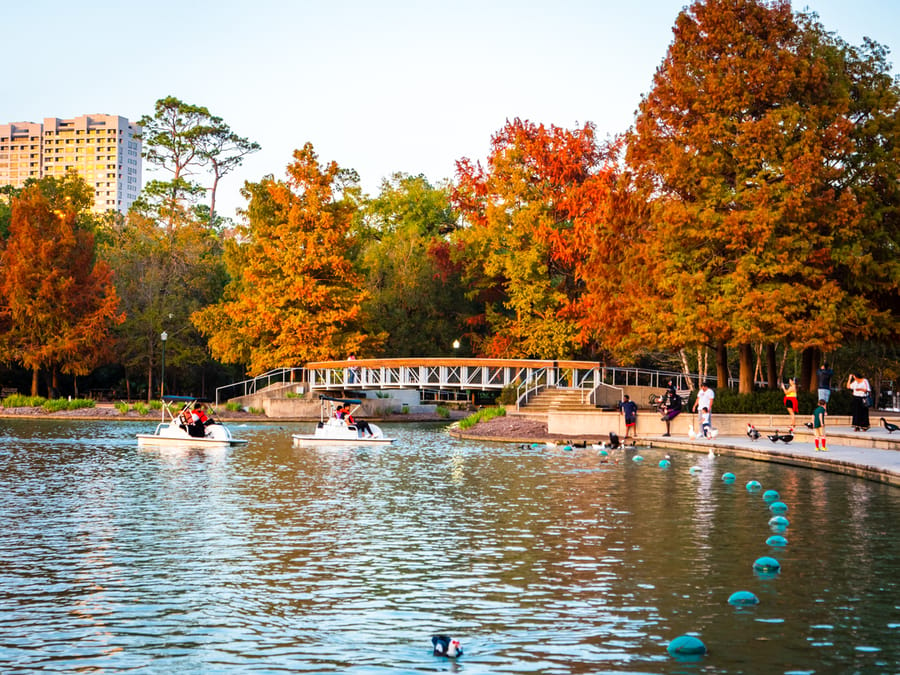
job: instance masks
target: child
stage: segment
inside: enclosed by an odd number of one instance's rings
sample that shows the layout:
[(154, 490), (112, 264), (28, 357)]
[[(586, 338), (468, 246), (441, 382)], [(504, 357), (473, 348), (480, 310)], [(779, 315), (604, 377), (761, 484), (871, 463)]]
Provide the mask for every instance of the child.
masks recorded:
[(798, 401), (795, 378), (790, 378), (787, 386), (781, 385), (784, 392), (784, 404), (789, 414), (791, 431), (793, 431), (795, 420), (795, 415), (798, 411)]
[(630, 435), (634, 438), (636, 438), (636, 426), (637, 404), (630, 400), (629, 394), (623, 395), (623, 400), (620, 404), (620, 409), (624, 416), (626, 428), (625, 438), (627, 439)]
[(700, 414), (702, 436), (707, 439), (710, 438), (710, 432), (711, 428), (709, 407), (703, 407)]
[(813, 423), (815, 450), (827, 452), (825, 433), (826, 402), (823, 398), (818, 401), (818, 407), (814, 410), (813, 417)]

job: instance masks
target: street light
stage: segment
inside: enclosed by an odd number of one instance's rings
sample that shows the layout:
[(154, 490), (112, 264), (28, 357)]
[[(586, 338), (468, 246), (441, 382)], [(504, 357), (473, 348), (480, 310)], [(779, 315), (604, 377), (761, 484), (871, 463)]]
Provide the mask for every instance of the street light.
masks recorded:
[(166, 331), (163, 331), (160, 336), (162, 343), (161, 368), (160, 398), (162, 401), (164, 394), (165, 366), (165, 352), (166, 342), (168, 335)]
[(458, 350), (460, 347), (460, 341), (457, 339), (453, 341), (452, 346), (454, 350)]

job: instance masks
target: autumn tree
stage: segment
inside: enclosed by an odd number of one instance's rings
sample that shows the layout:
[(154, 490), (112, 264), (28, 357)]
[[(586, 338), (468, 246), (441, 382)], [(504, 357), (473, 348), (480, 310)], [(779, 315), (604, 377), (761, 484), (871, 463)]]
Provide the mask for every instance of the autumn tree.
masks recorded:
[(335, 162), (320, 164), (311, 143), (294, 152), (294, 160), (287, 168), (287, 181), (277, 181), (270, 177), (246, 186), (244, 193), (249, 200), (247, 225), (239, 229), (239, 237), (227, 244), (226, 258), (231, 276), (222, 301), (193, 314), (193, 322), (208, 339), (212, 354), (223, 362), (243, 364), (255, 375), (275, 367), (296, 366), (311, 360), (343, 358), (348, 355), (373, 353), (383, 336), (369, 336), (362, 329), (367, 298), (362, 277), (355, 270), (347, 250), (353, 247), (353, 220), (358, 217), (360, 194), (356, 172), (339, 168)]
[(538, 125), (515, 118), (493, 137), (486, 168), (465, 159), (457, 163), (457, 182), (452, 202), (469, 224), (455, 235), (466, 270), (465, 279), (470, 287), (470, 297), (483, 306), (482, 318), (490, 334), (479, 350), (490, 357), (568, 358), (580, 350), (578, 321), (568, 313), (581, 290), (568, 251), (572, 221), (566, 201), (570, 191), (588, 178), (600, 158), (591, 124), (572, 130)]
[(40, 370), (46, 370), (51, 376), (51, 391), (57, 387), (56, 377), (58, 373), (86, 375), (98, 364), (106, 349), (110, 330), (122, 320), (109, 266), (96, 258), (93, 224), (87, 211), (90, 195), (89, 188), (78, 177), (68, 176), (64, 179), (46, 178), (26, 188), (13, 200), (9, 239), (0, 259), (0, 323), (6, 330), (0, 341), (0, 359), (18, 363), (32, 371), (32, 394), (37, 396)]
[(456, 229), (456, 216), (450, 205), (449, 187), (433, 187), (423, 175), (413, 176), (398, 173), (382, 183), (380, 193), (366, 205), (366, 217), (360, 227), (361, 264), (367, 283), (370, 332), (387, 334), (382, 352), (393, 357), (446, 355), (453, 353), (453, 342), (466, 332), (463, 322), (467, 315), (467, 305), (460, 276), (449, 271), (434, 251), (446, 243), (448, 234)]
[(801, 349), (805, 347), (834, 348), (847, 333), (867, 324), (867, 304), (835, 279), (837, 242), (854, 240), (862, 212), (853, 191), (839, 188), (847, 168), (842, 162), (853, 150), (848, 97), (813, 35), (796, 23), (788, 1), (698, 0), (677, 17), (673, 42), (654, 79), (654, 87), (641, 103), (635, 127), (628, 140), (628, 165), (650, 210), (641, 226), (640, 253), (650, 263), (645, 280), (655, 291), (652, 301), (635, 303), (626, 309), (631, 329), (658, 346), (673, 349), (711, 344), (738, 347), (741, 355), (741, 391), (752, 389), (751, 344), (780, 342)]

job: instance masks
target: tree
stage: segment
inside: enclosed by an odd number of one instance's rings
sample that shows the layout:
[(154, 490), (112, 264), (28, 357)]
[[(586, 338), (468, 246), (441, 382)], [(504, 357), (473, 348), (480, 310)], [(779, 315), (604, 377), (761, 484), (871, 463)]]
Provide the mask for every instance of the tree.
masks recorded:
[(393, 357), (443, 355), (453, 353), (452, 343), (465, 332), (461, 320), (466, 316), (467, 304), (459, 274), (448, 273), (435, 251), (446, 243), (445, 235), (456, 228), (456, 217), (450, 205), (448, 187), (432, 187), (423, 175), (413, 176), (398, 173), (382, 183), (380, 194), (367, 205), (368, 217), (357, 238), (362, 246), (360, 262), (367, 281), (369, 332), (388, 335), (383, 347), (384, 353)]
[(199, 140), (210, 123), (211, 116), (207, 108), (185, 103), (172, 95), (156, 101), (154, 116), (144, 115), (139, 121), (142, 131), (140, 135), (144, 150), (144, 157), (150, 165), (156, 166), (172, 176), (167, 180), (151, 180), (145, 186), (136, 208), (143, 211), (150, 209), (157, 211), (171, 228), (186, 218), (189, 205), (205, 190), (198, 182), (190, 180), (193, 170), (203, 162), (198, 145)]
[(592, 124), (571, 131), (515, 119), (494, 136), (486, 170), (465, 159), (457, 163), (457, 182), (452, 202), (471, 225), (455, 234), (466, 269), (465, 278), (471, 287), (470, 296), (483, 306), (483, 319), (491, 335), (479, 346), (488, 356), (554, 358), (570, 357), (580, 349), (578, 323), (568, 314), (582, 287), (574, 275), (569, 252), (572, 218), (566, 201), (573, 188), (588, 179), (599, 158)]
[(82, 180), (69, 176), (64, 179), (46, 178), (26, 188), (13, 200), (9, 240), (0, 260), (0, 322), (7, 330), (0, 344), (0, 359), (19, 363), (32, 371), (32, 394), (37, 396), (40, 370), (48, 370), (52, 376), (51, 391), (57, 386), (55, 379), (58, 372), (84, 376), (97, 365), (105, 352), (110, 331), (123, 317), (118, 311), (118, 298), (112, 283), (110, 270), (105, 263), (96, 259), (92, 221), (87, 216), (83, 196), (90, 192)]
[(247, 155), (257, 152), (260, 148), (259, 144), (239, 136), (219, 117), (211, 117), (207, 125), (197, 139), (198, 153), (201, 160), (209, 166), (214, 178), (210, 190), (209, 221), (213, 226), (216, 222), (216, 198), (219, 182), (224, 176), (240, 166)]
[(371, 336), (362, 331), (367, 297), (361, 277), (354, 269), (347, 252), (354, 244), (351, 235), (359, 207), (359, 187), (355, 172), (339, 168), (335, 162), (320, 165), (311, 143), (294, 152), (294, 161), (287, 167), (288, 181), (276, 181), (270, 177), (245, 187), (249, 222), (226, 247), (226, 258), (231, 276), (222, 301), (195, 313), (191, 319), (207, 338), (213, 354), (223, 362), (244, 364), (255, 375), (275, 367), (293, 366), (309, 361), (369, 353), (377, 349), (384, 336)]
[(848, 97), (813, 34), (797, 25), (787, 1), (709, 0), (695, 2), (677, 18), (674, 41), (655, 76), (653, 89), (642, 101), (634, 129), (629, 138), (628, 163), (650, 209), (641, 229), (642, 258), (652, 262), (646, 277), (656, 291), (655, 301), (636, 304), (629, 309), (629, 325), (648, 339), (669, 348), (727, 344), (741, 350), (741, 391), (752, 389), (751, 344), (783, 342), (799, 349), (810, 346), (828, 349), (838, 345), (846, 333), (867, 325), (867, 305), (835, 280), (837, 242), (855, 240), (862, 210), (853, 192), (839, 187), (853, 146)]

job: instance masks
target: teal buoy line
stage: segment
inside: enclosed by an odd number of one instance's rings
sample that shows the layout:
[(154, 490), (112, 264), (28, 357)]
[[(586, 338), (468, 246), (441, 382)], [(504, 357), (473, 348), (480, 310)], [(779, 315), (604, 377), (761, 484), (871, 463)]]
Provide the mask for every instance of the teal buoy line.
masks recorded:
[(643, 457), (639, 455), (635, 455), (632, 459), (634, 460), (632, 461), (639, 463), (643, 461), (644, 459)]
[(749, 591), (736, 591), (728, 599), (728, 603), (734, 606), (747, 606), (759, 604), (759, 598), (753, 593)]
[(665, 469), (669, 468), (671, 467), (671, 463), (668, 459), (663, 459), (659, 461), (659, 467)]
[(775, 514), (783, 514), (787, 512), (788, 508), (784, 502), (780, 501), (776, 501), (771, 503), (769, 507), (770, 511)]
[(783, 547), (787, 546), (788, 542), (786, 538), (780, 535), (775, 534), (767, 538), (766, 543), (767, 545), (775, 547)]
[(775, 490), (766, 490), (763, 495), (763, 499), (768, 503), (772, 503), (778, 501), (780, 497), (779, 493)]
[(682, 635), (672, 640), (666, 649), (671, 656), (681, 659), (688, 659), (692, 660), (703, 656), (707, 653), (707, 649), (704, 643), (697, 637), (690, 635)]
[(762, 486), (759, 482), (755, 480), (750, 480), (746, 485), (746, 489), (751, 492), (755, 492), (760, 490)]
[(731, 483), (735, 482), (736, 478), (735, 474), (734, 474), (730, 472), (725, 472), (722, 477), (722, 480), (727, 483)]

